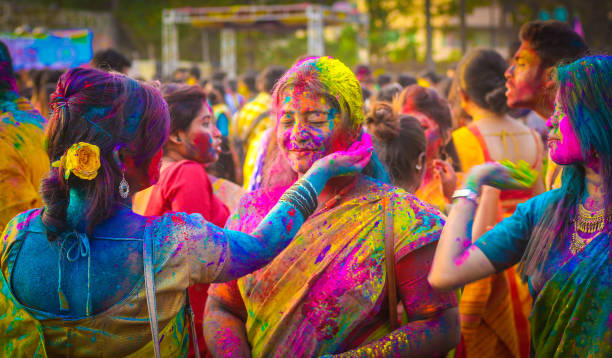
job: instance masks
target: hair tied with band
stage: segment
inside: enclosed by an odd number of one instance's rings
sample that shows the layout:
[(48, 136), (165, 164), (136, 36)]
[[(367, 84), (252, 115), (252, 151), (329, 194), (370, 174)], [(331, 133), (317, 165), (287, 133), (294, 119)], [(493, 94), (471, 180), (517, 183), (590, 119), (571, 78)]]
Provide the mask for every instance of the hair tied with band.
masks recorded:
[(66, 97), (58, 96), (54, 98), (53, 102), (49, 104), (49, 108), (51, 111), (55, 111), (57, 109), (61, 109), (67, 106), (68, 104)]
[(60, 159), (52, 163), (52, 166), (58, 168), (64, 168), (64, 179), (67, 180), (71, 173), (82, 179), (91, 180), (95, 178), (101, 165), (100, 162), (100, 150), (98, 146), (84, 142), (79, 142), (72, 145)]

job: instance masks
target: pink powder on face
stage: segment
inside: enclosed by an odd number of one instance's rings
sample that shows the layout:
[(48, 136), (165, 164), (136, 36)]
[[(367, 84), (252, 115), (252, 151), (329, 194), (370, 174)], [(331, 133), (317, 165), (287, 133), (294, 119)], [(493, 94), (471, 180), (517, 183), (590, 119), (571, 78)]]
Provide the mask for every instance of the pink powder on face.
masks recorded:
[(214, 119), (211, 114), (209, 105), (203, 105), (197, 116), (193, 120), (183, 135), (181, 135), (181, 143), (185, 152), (184, 156), (188, 159), (196, 161), (203, 164), (207, 164), (215, 162), (218, 158), (221, 142), (221, 134), (216, 127)]
[(552, 116), (548, 119), (547, 124), (551, 129), (548, 138), (548, 145), (551, 158), (555, 163), (562, 165), (566, 165), (585, 161), (577, 135), (571, 125), (569, 117), (565, 114), (558, 100), (558, 94), (555, 103), (555, 111)]
[(278, 117), (277, 136), (279, 143), (292, 168), (299, 173), (305, 173), (315, 161), (334, 151), (337, 145), (334, 132), (339, 121), (340, 115), (329, 115), (334, 109), (326, 103), (325, 98), (318, 94), (306, 91), (300, 87), (293, 87), (287, 91), (289, 99), (282, 107)]
[(413, 110), (407, 110), (404, 107), (404, 113), (414, 117), (418, 120), (425, 133), (426, 141), (427, 139), (426, 152), (426, 157), (427, 163), (425, 175), (425, 183), (432, 179), (431, 178), (434, 171), (432, 170), (433, 166), (431, 163), (434, 159), (438, 159), (440, 148), (443, 144), (443, 140), (441, 135), (439, 126), (435, 120), (420, 112)]

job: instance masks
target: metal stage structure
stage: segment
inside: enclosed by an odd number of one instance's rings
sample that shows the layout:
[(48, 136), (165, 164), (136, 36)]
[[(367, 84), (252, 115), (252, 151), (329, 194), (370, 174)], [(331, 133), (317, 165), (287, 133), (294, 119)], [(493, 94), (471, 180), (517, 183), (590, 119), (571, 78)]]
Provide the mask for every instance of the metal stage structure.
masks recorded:
[(368, 15), (351, 8), (325, 6), (316, 4), (303, 3), (295, 5), (253, 5), (221, 7), (187, 8), (164, 9), (162, 15), (162, 72), (164, 76), (170, 75), (178, 66), (179, 57), (178, 40), (178, 24), (186, 24), (195, 27), (217, 29), (221, 29), (221, 67), (233, 78), (236, 74), (236, 32), (240, 30), (254, 30), (281, 29), (285, 31), (294, 31), (300, 29), (307, 29), (308, 54), (320, 56), (325, 54), (323, 30), (327, 26), (336, 26), (350, 24), (358, 26), (357, 39), (360, 49), (360, 57), (363, 62), (368, 62), (368, 30), (369, 22)]

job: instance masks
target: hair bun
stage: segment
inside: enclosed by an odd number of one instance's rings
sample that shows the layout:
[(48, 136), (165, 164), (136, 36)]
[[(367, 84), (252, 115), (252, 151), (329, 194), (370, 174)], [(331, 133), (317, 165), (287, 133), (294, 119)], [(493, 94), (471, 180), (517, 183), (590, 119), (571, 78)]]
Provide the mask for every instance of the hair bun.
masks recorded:
[(366, 123), (369, 133), (381, 140), (390, 140), (396, 138), (399, 134), (399, 120), (391, 104), (386, 102), (374, 102), (371, 106), (370, 110), (366, 117)]
[(505, 83), (498, 87), (497, 87), (486, 94), (484, 99), (486, 103), (494, 112), (498, 113), (503, 114), (507, 113), (510, 109), (507, 105), (507, 97), (505, 93), (506, 91)]

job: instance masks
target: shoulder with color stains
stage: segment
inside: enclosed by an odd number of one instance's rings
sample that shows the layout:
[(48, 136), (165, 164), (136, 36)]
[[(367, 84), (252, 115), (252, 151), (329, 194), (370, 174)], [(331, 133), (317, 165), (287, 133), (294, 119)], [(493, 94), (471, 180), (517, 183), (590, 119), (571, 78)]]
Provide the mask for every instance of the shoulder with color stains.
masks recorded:
[(382, 182), (376, 179), (366, 176), (362, 176), (367, 185), (367, 191), (372, 194), (377, 196), (389, 198), (392, 202), (393, 206), (400, 208), (410, 207), (414, 211), (422, 212), (438, 217), (444, 218), (444, 215), (438, 210), (429, 204), (422, 201), (413, 194), (405, 191), (401, 188), (388, 184)]
[(151, 232), (155, 235), (161, 238), (167, 238), (165, 240), (181, 238), (188, 238), (192, 236), (205, 231), (206, 221), (199, 213), (190, 214), (179, 212), (170, 212), (160, 216), (154, 216), (148, 217), (148, 221), (147, 226), (150, 226)]
[(31, 224), (37, 224), (41, 226), (40, 230), (45, 230), (42, 227), (42, 222), (40, 218), (42, 212), (42, 208), (34, 208), (16, 215), (13, 219), (11, 219), (4, 229), (2, 234), (1, 249), (2, 260), (10, 247), (17, 239), (19, 234), (29, 229)]

